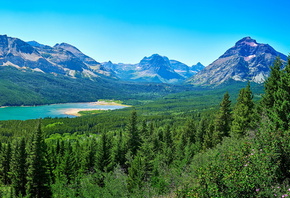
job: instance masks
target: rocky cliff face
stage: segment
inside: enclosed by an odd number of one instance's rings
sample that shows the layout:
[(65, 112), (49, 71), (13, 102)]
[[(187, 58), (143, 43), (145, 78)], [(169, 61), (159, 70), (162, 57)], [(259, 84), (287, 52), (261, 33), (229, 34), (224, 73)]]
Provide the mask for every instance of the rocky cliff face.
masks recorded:
[(233, 47), (228, 50), (221, 56), (211, 64), (194, 76), (187, 81), (188, 83), (196, 85), (218, 85), (222, 83), (231, 79), (238, 81), (250, 81), (258, 83), (263, 83), (269, 75), (270, 71), (270, 67), (278, 55), (281, 59), (286, 61), (287, 57), (285, 55), (278, 52), (268, 44), (264, 44), (258, 43), (250, 37), (245, 37), (237, 42), (234, 47)]

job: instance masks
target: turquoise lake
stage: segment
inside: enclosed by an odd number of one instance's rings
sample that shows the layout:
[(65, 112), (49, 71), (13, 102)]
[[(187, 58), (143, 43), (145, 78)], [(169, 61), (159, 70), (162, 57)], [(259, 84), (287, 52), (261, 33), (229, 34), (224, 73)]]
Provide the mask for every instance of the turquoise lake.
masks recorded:
[(0, 108), (0, 120), (22, 120), (35, 119), (49, 117), (68, 117), (72, 118), (77, 116), (68, 115), (63, 112), (65, 112), (71, 109), (98, 109), (111, 110), (124, 108), (124, 106), (104, 105), (97, 105), (93, 103), (66, 103), (64, 104), (56, 104), (37, 106), (26, 106), (8, 107), (4, 107)]

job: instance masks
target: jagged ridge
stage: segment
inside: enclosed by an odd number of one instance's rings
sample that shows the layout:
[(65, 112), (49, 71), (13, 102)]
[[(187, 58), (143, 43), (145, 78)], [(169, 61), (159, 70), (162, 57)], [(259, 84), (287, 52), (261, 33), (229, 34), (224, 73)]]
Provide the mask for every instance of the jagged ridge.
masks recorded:
[(189, 79), (187, 82), (191, 84), (198, 85), (218, 85), (223, 83), (231, 79), (237, 81), (250, 81), (258, 83), (263, 83), (268, 76), (270, 72), (270, 67), (278, 55), (282, 60), (286, 61), (287, 57), (283, 54), (279, 52), (277, 52), (274, 48), (267, 44), (258, 43), (250, 37), (245, 37), (237, 42), (235, 46), (226, 51), (225, 53), (212, 63), (196, 75)]

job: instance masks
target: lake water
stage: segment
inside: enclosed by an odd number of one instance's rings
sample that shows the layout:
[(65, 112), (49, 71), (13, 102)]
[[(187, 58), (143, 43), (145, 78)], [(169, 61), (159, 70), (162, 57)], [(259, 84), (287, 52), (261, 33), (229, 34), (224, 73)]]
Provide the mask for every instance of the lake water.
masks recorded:
[(97, 105), (93, 103), (66, 103), (64, 104), (54, 104), (50, 105), (34, 106), (27, 106), (29, 107), (24, 106), (10, 107), (0, 108), (0, 120), (20, 120), (35, 119), (49, 117), (53, 117), (51, 118), (58, 117), (75, 117), (77, 116), (68, 115), (64, 113), (66, 111), (72, 109), (102, 109), (107, 110), (111, 109), (111, 110), (124, 108), (124, 106), (104, 105)]

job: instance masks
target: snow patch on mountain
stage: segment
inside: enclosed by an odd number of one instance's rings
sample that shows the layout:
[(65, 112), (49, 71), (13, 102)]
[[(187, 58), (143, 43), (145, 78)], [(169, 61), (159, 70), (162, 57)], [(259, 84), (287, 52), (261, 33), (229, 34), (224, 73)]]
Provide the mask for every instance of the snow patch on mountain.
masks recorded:
[(37, 72), (45, 73), (45, 72), (38, 68), (34, 68), (36, 69), (32, 69)]
[(264, 82), (266, 78), (264, 74), (262, 72), (257, 75), (253, 77), (252, 81), (258, 83), (263, 83)]
[(1, 66), (11, 66), (15, 67), (19, 69), (20, 67), (18, 65), (14, 64), (9, 61), (6, 62), (2, 64), (4, 65)]
[(255, 55), (251, 55), (243, 58), (245, 59), (243, 60), (247, 61), (251, 60), (253, 58), (257, 56)]

